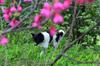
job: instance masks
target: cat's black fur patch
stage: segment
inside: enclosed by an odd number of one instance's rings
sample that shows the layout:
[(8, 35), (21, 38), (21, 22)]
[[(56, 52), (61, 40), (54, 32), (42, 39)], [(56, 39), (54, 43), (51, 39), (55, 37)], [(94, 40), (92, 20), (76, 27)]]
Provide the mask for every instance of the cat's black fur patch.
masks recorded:
[(51, 43), (51, 42), (53, 38), (50, 34), (50, 32), (48, 30), (47, 33), (49, 33), (50, 39), (49, 43)]
[(57, 38), (56, 36), (56, 42), (58, 42), (63, 35), (63, 32), (58, 33), (56, 34)]
[(49, 42), (50, 44), (53, 38), (49, 33), (50, 37), (50, 41)]
[(37, 33), (39, 34), (32, 34), (32, 36), (37, 45), (42, 42), (43, 42), (44, 38), (43, 34), (41, 33)]

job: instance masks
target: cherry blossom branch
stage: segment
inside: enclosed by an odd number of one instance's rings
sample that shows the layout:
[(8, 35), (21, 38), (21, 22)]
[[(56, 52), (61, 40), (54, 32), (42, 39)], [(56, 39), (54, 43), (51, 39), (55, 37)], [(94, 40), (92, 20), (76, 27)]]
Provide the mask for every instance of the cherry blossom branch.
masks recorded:
[[(20, 27), (20, 28), (16, 28), (17, 27), (17, 25), (14, 28), (9, 28), (9, 29), (4, 30), (1, 34), (2, 35), (10, 32), (15, 32), (15, 31), (22, 31), (22, 30), (26, 30), (26, 29), (34, 29), (34, 28), (32, 28), (32, 26), (30, 25), (29, 26), (23, 27), (22, 28)], [(31, 12), (28, 13), (26, 16), (24, 16), (24, 18), (20, 18), (20, 22), (22, 23), (23, 21), (25, 21), (26, 19), (29, 18), (29, 17), (38, 6), (39, 4), (38, 3), (42, 1), (39, 1), (37, 0), (35, 1), (35, 4), (34, 7), (33, 6), (30, 6), (25, 9), (26, 11), (27, 9), (32, 8), (31, 10)], [(44, 24), (45, 22), (47, 22), (48, 19), (45, 19), (41, 23), (41, 25)], [(32, 7), (33, 7), (33, 8)], [(23, 10), (24, 11), (24, 10)]]
[[(31, 26), (26, 26), (28, 27), (17, 28), (19, 29), (12, 29), (14, 30), (9, 29), (2, 33), (3, 34), (5, 34), (11, 32), (16, 32), (14, 31), (19, 32), (25, 30), (33, 29), (31, 30), (35, 29)], [(41, 24), (41, 25), (45, 24), (48, 20), (49, 19), (46, 19), (42, 21)]]
[[(37, 5), (38, 1), (34, 1), (32, 0), (32, 4), (29, 6), (25, 8), (24, 8), (22, 12), (23, 12), (29, 9), (33, 11), (33, 9), (32, 8), (36, 8), (36, 3)], [(25, 15), (21, 15), (20, 18), (24, 16)], [(34, 7), (33, 6), (33, 2), (35, 4)]]
[[(39, 0), (37, 0), (35, 4), (34, 7), (29, 14), (28, 14), (23, 18), (20, 20), (22, 22), (30, 16), (36, 8), (38, 3), (37, 2)], [(5, 34), (12, 31), (13, 29), (17, 27), (17, 24), (14, 28), (10, 28), (6, 30), (5, 30), (0, 34)], [(28, 26), (27, 28), (29, 28)]]

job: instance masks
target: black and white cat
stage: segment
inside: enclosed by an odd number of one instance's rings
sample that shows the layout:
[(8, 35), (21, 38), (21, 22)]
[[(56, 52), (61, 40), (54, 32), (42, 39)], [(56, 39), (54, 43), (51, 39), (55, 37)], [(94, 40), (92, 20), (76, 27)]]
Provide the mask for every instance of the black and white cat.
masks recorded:
[(32, 36), (33, 38), (36, 43), (36, 45), (39, 45), (45, 48), (49, 48), (48, 47), (51, 42), (53, 42), (53, 47), (56, 48), (57, 48), (60, 41), (64, 35), (66, 33), (62, 30), (58, 30), (54, 36), (51, 36), (49, 32), (42, 32), (37, 34), (33, 34), (32, 32)]
[(53, 47), (56, 48), (58, 47), (60, 41), (63, 37), (65, 33), (63, 30), (58, 30), (58, 31), (53, 37)]

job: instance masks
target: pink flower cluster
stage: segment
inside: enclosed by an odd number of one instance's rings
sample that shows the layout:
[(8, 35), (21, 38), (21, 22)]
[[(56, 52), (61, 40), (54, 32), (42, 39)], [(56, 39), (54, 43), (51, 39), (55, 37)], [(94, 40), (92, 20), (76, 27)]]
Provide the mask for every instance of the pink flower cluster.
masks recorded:
[(82, 5), (80, 4), (91, 3), (95, 1), (96, 0), (76, 0), (78, 4), (79, 4)]
[[(32, 27), (41, 29), (42, 28), (41, 23), (42, 20), (45, 19), (50, 19), (54, 22), (52, 23), (58, 24), (62, 24), (64, 22), (64, 18), (61, 14), (61, 12), (67, 9), (71, 6), (72, 2), (72, 0), (65, 0), (62, 2), (61, 2), (58, 0), (54, 0), (54, 2), (52, 6), (49, 2), (45, 2), (42, 9), (41, 8), (40, 13), (35, 16), (34, 19), (33, 24), (32, 22)], [(5, 21), (9, 22), (10, 27), (13, 28), (17, 26), (18, 28), (21, 22), (20, 21), (16, 19), (16, 14), (15, 16), (16, 13), (19, 14), (21, 13), (23, 9), (21, 5), (16, 6), (13, 4), (14, 5), (9, 8), (4, 8), (2, 9), (3, 13), (3, 17)], [(9, 41), (5, 36), (1, 36), (0, 41), (0, 45), (1, 45), (5, 46)], [(82, 4), (87, 3), (91, 3), (95, 1), (96, 0), (76, 0), (77, 4), (81, 5)], [(56, 32), (57, 31), (55, 27), (53, 26), (50, 27), (50, 33), (52, 37)], [(5, 4), (5, 0), (0, 0), (0, 5), (1, 5)], [(30, 2), (32, 2), (32, 0), (23, 0), (25, 3)], [(11, 17), (14, 16), (13, 18)]]
[(0, 45), (4, 46), (10, 41), (4, 36), (2, 36), (0, 39)]
[[(36, 15), (32, 24), (32, 28), (33, 27), (41, 28), (41, 23), (42, 17), (45, 17), (47, 19), (52, 19), (52, 21), (56, 24), (62, 24), (64, 22), (64, 18), (61, 14), (62, 11), (67, 9), (71, 6), (72, 2), (72, 0), (65, 0), (62, 2), (61, 2), (58, 0), (54, 0), (54, 4), (52, 6), (49, 2), (45, 2), (42, 9), (40, 10), (40, 14)], [(75, 1), (79, 4), (90, 3), (94, 1), (95, 0), (77, 0)], [(54, 35), (56, 31), (55, 27), (51, 27), (50, 30), (50, 34), (53, 36)]]
[(5, 2), (5, 0), (0, 0), (0, 4), (4, 4)]
[[(58, 0), (54, 0), (54, 4), (52, 6), (49, 2), (45, 2), (43, 7), (40, 11), (40, 14), (36, 16), (40, 17), (41, 15), (41, 18), (39, 18), (38, 22), (34, 21), (33, 20), (32, 27), (40, 27), (40, 23), (42, 19), (42, 17), (44, 17), (48, 19), (50, 19), (50, 17), (55, 24), (60, 24), (64, 22), (64, 18), (61, 14), (62, 11), (69, 8), (72, 3), (72, 0), (65, 0), (62, 2), (61, 2)], [(77, 3), (81, 5), (81, 4), (94, 2), (94, 0), (76, 0)], [(35, 21), (35, 18), (34, 19)], [(38, 24), (39, 24), (39, 25), (38, 26)]]
[(18, 7), (13, 6), (9, 8), (5, 8), (1, 11), (3, 11), (3, 16), (6, 22), (7, 21), (8, 21), (10, 26), (12, 27), (10, 28), (15, 28), (13, 27), (19, 25), (20, 21), (15, 19), (12, 19), (11, 21), (11, 16), (16, 13), (18, 12), (19, 13), (23, 12), (21, 11), (23, 10), (21, 5), (16, 6)]
[(55, 27), (53, 26), (51, 26), (50, 29), (50, 35), (53, 36), (54, 36), (57, 31)]
[(51, 16), (51, 7), (52, 7), (49, 3), (45, 2), (47, 3), (44, 3), (44, 5), (40, 12), (41, 15), (47, 18), (50, 18)]
[(9, 25), (12, 27), (10, 28), (14, 28), (15, 26), (19, 26), (20, 25), (20, 21), (15, 19), (12, 19)]
[(34, 22), (32, 23), (32, 27), (42, 28), (41, 27), (40, 23), (41, 21), (41, 15), (39, 15), (37, 14), (34, 18)]
[(32, 2), (32, 0), (25, 0), (23, 1), (27, 3), (28, 2)]
[[(50, 19), (52, 17), (54, 18), (52, 19), (55, 24), (60, 24), (64, 22), (64, 18), (61, 14), (62, 11), (69, 8), (72, 2), (72, 0), (64, 0), (64, 2), (62, 4), (59, 0), (55, 0), (53, 5), (52, 6), (49, 2), (45, 2), (43, 7), (40, 11), (40, 14), (36, 16), (40, 17), (38, 16), (44, 17), (48, 19)], [(42, 18), (37, 21), (39, 22), (34, 21), (32, 24), (32, 27), (38, 27), (41, 26), (37, 24), (41, 24), (40, 23), (42, 19)], [(34, 19), (35, 21), (35, 18)]]

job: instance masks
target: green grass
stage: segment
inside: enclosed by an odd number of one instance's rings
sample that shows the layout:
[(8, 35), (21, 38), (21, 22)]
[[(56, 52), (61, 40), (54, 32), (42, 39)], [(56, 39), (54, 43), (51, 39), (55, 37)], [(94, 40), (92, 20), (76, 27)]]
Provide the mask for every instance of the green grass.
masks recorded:
[[(23, 66), (21, 65), (26, 66), (44, 66), (44, 63), (48, 63), (47, 64), (46, 66), (49, 66), (49, 62), (50, 64), (60, 52), (63, 48), (63, 47), (66, 42), (66, 38), (63, 38), (63, 39), (60, 44), (57, 50), (55, 52), (54, 50), (55, 49), (51, 46), (50, 45), (46, 52), (46, 54), (41, 54), (41, 51), (44, 49), (38, 46), (34, 46), (34, 41), (33, 43), (31, 35), (29, 31), (28, 32), (24, 31), (25, 32), (11, 33), (7, 35), (7, 36), (10, 40), (8, 44), (6, 45), (8, 46), (0, 46), (0, 66), (4, 66), (6, 63), (6, 66)], [(67, 57), (63, 57), (54, 65), (57, 66), (98, 66), (95, 64), (79, 64), (78, 62), (74, 61), (74, 59), (78, 61), (98, 61), (99, 63), (100, 59), (100, 54), (99, 49), (100, 51), (99, 47), (98, 50), (94, 51), (93, 49), (87, 48), (87, 49), (82, 47), (81, 45), (77, 44), (75, 45), (66, 52), (65, 55), (67, 55), (71, 58), (75, 58), (73, 59), (68, 59)], [(54, 51), (53, 54), (52, 51)]]

